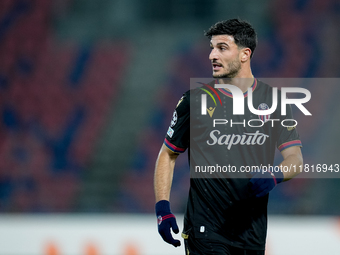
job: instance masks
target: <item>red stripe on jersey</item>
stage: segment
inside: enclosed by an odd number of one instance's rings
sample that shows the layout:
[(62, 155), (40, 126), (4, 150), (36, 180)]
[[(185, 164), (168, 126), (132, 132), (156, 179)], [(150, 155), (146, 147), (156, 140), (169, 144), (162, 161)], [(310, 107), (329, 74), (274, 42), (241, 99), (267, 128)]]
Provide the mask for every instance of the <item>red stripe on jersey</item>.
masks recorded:
[(291, 147), (296, 146), (302, 147), (302, 144), (300, 140), (295, 140), (288, 142), (284, 143), (277, 148), (281, 151), (280, 152), (286, 149)]
[(181, 153), (185, 151), (185, 149), (178, 147), (170, 143), (167, 139), (168, 138), (165, 138), (164, 143), (170, 150), (174, 152)]

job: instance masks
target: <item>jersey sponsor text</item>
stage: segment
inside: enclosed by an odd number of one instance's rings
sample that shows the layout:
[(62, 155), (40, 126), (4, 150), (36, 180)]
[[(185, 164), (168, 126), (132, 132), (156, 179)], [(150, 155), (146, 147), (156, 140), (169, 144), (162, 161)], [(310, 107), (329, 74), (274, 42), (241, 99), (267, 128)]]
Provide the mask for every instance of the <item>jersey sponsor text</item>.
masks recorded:
[(254, 133), (243, 133), (242, 135), (238, 134), (223, 134), (218, 130), (212, 130), (210, 133), (210, 138), (212, 139), (207, 140), (207, 144), (211, 146), (216, 145), (227, 145), (227, 149), (230, 150), (233, 145), (263, 145), (268, 137), (270, 136), (259, 132), (258, 130)]

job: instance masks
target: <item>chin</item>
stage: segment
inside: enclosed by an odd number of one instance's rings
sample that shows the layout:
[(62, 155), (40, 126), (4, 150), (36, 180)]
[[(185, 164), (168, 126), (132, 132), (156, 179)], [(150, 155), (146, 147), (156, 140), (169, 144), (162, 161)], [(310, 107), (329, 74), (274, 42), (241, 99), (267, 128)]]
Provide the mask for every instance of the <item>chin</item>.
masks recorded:
[(227, 74), (215, 74), (214, 72), (213, 77), (214, 78), (233, 78), (231, 77)]
[(213, 73), (212, 77), (213, 75), (213, 78), (220, 78), (224, 76), (226, 74)]

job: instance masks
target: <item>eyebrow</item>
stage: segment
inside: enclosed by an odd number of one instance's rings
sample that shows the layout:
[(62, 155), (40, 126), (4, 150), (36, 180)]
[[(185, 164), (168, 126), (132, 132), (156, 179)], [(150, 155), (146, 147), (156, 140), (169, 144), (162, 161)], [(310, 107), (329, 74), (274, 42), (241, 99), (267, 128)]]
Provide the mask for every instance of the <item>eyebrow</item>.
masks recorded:
[[(228, 47), (230, 46), (226, 43), (222, 42), (218, 43), (215, 45), (218, 46), (224, 45)], [(214, 46), (213, 45), (210, 41), (210, 46)]]

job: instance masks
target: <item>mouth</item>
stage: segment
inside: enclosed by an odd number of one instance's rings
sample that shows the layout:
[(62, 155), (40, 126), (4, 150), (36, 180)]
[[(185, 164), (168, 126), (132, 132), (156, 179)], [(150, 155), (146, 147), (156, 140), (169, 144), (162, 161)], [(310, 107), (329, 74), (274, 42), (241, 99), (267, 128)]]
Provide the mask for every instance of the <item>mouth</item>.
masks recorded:
[(212, 63), (213, 71), (218, 71), (222, 69), (222, 65), (218, 63)]

